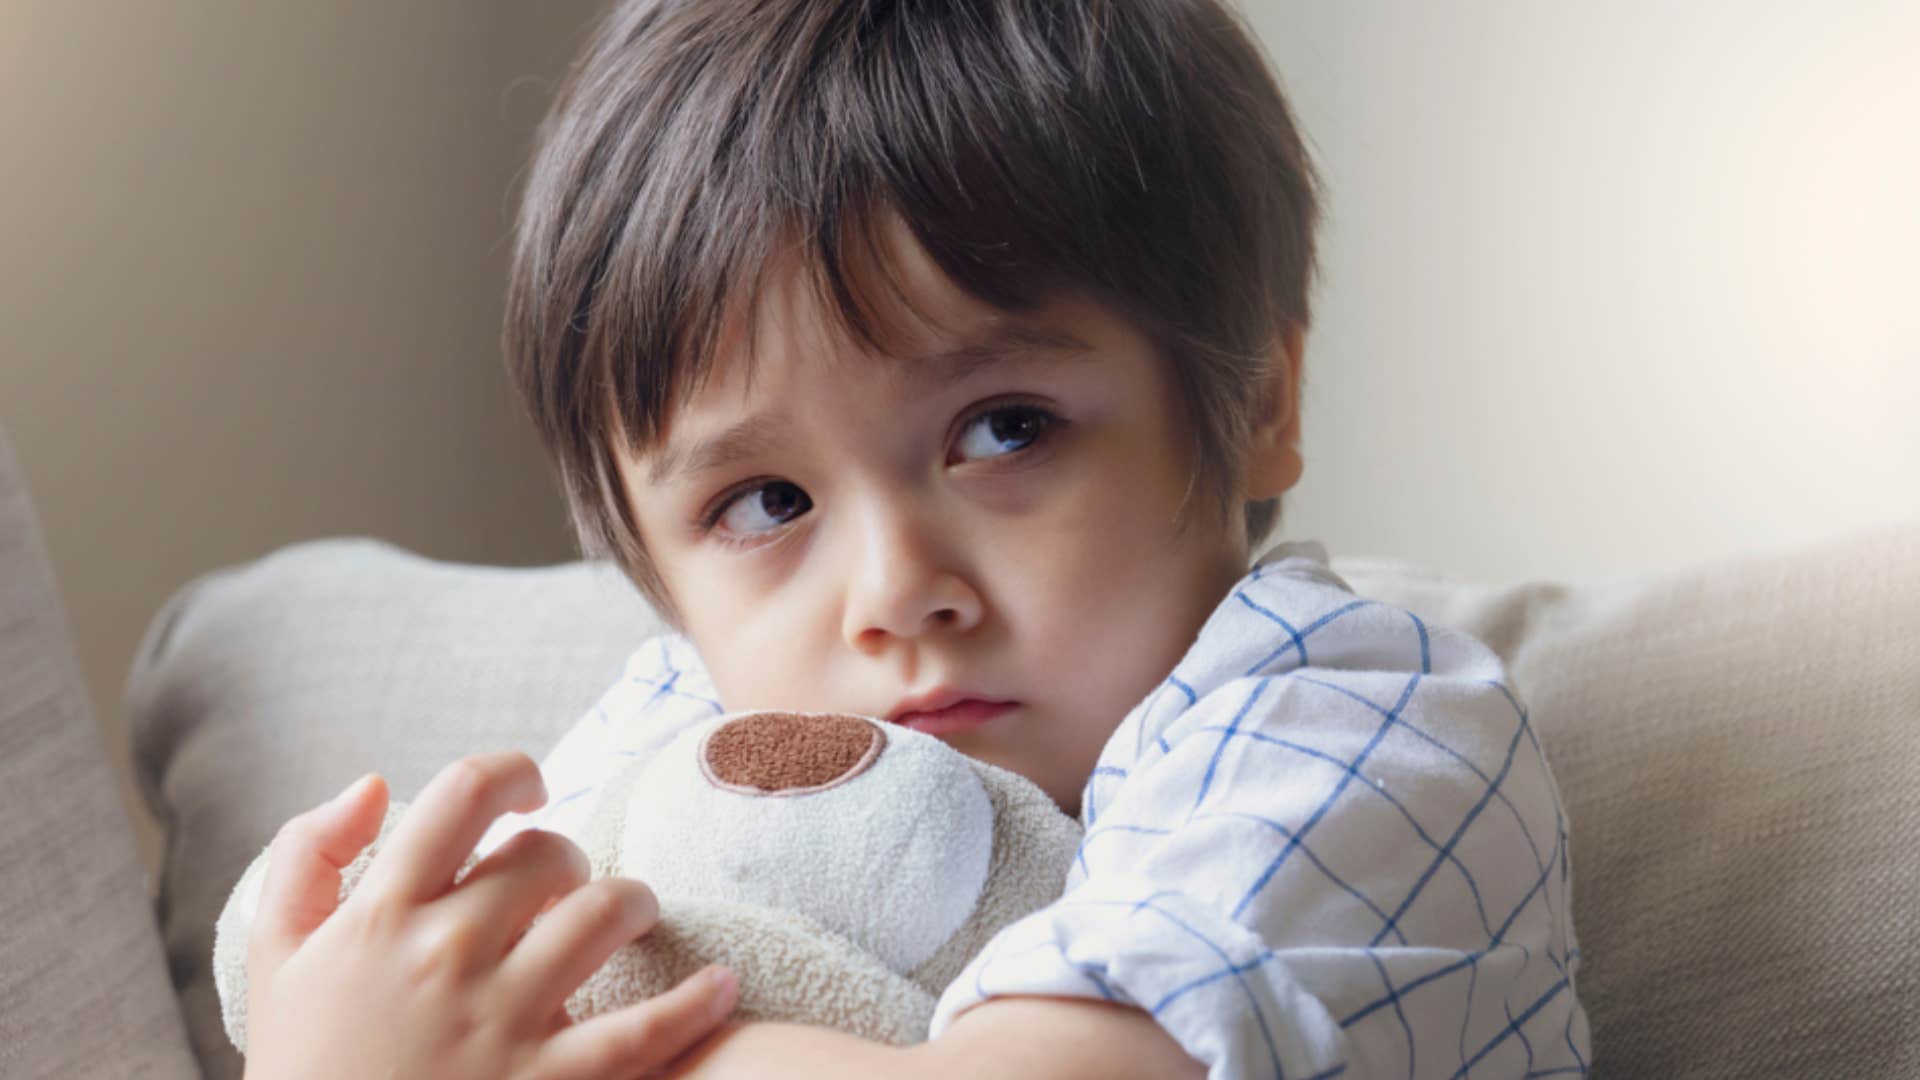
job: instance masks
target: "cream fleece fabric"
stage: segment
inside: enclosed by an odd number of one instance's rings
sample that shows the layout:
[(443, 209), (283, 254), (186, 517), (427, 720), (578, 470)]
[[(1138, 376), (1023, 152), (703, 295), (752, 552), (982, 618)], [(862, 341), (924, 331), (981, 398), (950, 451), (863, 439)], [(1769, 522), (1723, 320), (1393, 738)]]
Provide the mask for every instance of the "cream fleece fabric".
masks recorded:
[(931, 956), (968, 919), (985, 887), (993, 839), (993, 808), (968, 759), (931, 736), (889, 725), (853, 720), (883, 740), (873, 765), (843, 783), (798, 795), (753, 793), (715, 784), (697, 762), (713, 733), (727, 728), (721, 721), (689, 730), (646, 763), (626, 802), (621, 852), (623, 872), (646, 882), (659, 893), (731, 900), (794, 913), (859, 945), (895, 971), (908, 972)]
[[(789, 798), (722, 792), (706, 784), (693, 756), (708, 735), (734, 718), (730, 716), (684, 731), (658, 754), (623, 769), (608, 786), (580, 837), (596, 877), (619, 874), (646, 881), (660, 900), (661, 921), (650, 933), (615, 952), (568, 1000), (569, 1013), (579, 1020), (659, 993), (711, 962), (727, 963), (742, 977), (736, 1017), (818, 1024), (894, 1045), (923, 1041), (937, 996), (979, 947), (1002, 927), (1057, 898), (1082, 830), (1036, 787), (1016, 774), (968, 759), (928, 735), (878, 724), (887, 741), (872, 766), (835, 787)], [(236, 884), (216, 926), (213, 965), (225, 1029), (237, 1049), (246, 1048), (245, 947), (268, 860), (263, 850)], [(349, 895), (380, 845), (378, 841), (343, 871), (342, 897)], [(405, 808), (395, 802), (380, 832), (384, 840)], [(748, 857), (729, 858), (728, 844)]]

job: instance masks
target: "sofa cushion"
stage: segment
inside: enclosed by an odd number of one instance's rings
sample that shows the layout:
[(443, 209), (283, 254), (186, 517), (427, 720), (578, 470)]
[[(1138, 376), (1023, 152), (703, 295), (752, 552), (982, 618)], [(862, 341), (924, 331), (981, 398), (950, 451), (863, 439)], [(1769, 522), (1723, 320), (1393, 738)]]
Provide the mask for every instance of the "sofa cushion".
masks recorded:
[(166, 949), (195, 1051), (210, 1078), (239, 1077), (243, 1061), (225, 1037), (211, 971), (213, 925), (233, 884), (283, 821), (335, 794), (363, 772), (381, 771), (397, 800), (410, 800), (440, 766), (481, 749), (522, 749), (537, 758), (603, 691), (637, 643), (657, 631), (657, 621), (628, 583), (606, 564), (505, 569), (434, 562), (379, 541), (355, 538), (290, 545), (251, 563), (206, 574), (176, 591), (151, 622), (130, 674), (127, 692), (138, 782), (167, 835), (161, 889)]
[(1796, 551), (1743, 558), (1677, 572), (1571, 588), (1552, 585), (1485, 586), (1448, 581), (1394, 563), (1350, 564), (1342, 568), (1356, 588), (1481, 637), (1506, 657), (1547, 749), (1570, 817), (1575, 925), (1583, 957), (1578, 985), (1592, 1025), (1594, 1052), (1605, 1075), (1713, 1077), (1895, 1076), (1920, 1072), (1920, 696), (1920, 528), (1904, 527), (1856, 535)]
[[(1906, 528), (1650, 577), (1584, 585), (1457, 583), (1393, 562), (1341, 559), (1334, 565), (1360, 592), (1480, 636), (1507, 657), (1563, 790), (1570, 823), (1581, 989), (1600, 1066), (1609, 1074), (1715, 1076), (1883, 1075), (1920, 1068), (1920, 1007), (1912, 973), (1920, 964), (1920, 921), (1910, 914), (1920, 866), (1909, 840), (1920, 831), (1920, 629), (1920, 529)], [(280, 822), (374, 767), (407, 799), (440, 764), (480, 746), (516, 746), (537, 754), (597, 696), (631, 648), (657, 627), (642, 603), (608, 567), (582, 563), (519, 571), (435, 563), (375, 541), (305, 543), (188, 585), (156, 617), (129, 688), (143, 785), (171, 832), (164, 878), (167, 941), (197, 1046), (213, 1075), (238, 1075), (222, 1033), (208, 969), (212, 925), (232, 883)]]
[(82, 681), (65, 614), (23, 476), (4, 432), (0, 432), (0, 792), (0, 907), (7, 924), (0, 936), (0, 1077), (21, 1078), (150, 1076), (186, 1078), (196, 1074), (169, 983), (132, 829)]

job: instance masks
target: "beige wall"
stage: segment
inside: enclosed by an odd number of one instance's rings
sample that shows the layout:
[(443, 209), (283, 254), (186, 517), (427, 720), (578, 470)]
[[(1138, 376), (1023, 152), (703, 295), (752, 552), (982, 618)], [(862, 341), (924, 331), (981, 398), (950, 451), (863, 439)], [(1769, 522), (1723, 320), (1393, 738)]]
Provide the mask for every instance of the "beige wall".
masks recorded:
[[(1332, 189), (1317, 326), (1309, 339), (1308, 474), (1289, 511), (1289, 533), (1324, 537), (1336, 553), (1392, 554), (1469, 576), (1576, 578), (1631, 573), (1920, 514), (1920, 210), (1920, 68), (1920, 9), (1911, 4), (1629, 0), (1605, 4), (1254, 1), (1249, 7), (1295, 98)], [(596, 2), (103, 3), (15, 0), (0, 6), (0, 413), (28, 470), (101, 719), (122, 759), (120, 685), (143, 625), (170, 591), (195, 574), (313, 535), (375, 534), (443, 559), (521, 564), (569, 557), (558, 501), (503, 383), (496, 338), (514, 177), (550, 86)]]
[(1920, 5), (1907, 0), (1708, 0), (1587, 3), (1269, 0), (1250, 9), (1302, 113), (1332, 190), (1318, 323), (1309, 341), (1305, 476), (1288, 523), (1341, 551), (1392, 554), (1477, 577), (1600, 577), (1789, 544), (1882, 521), (1920, 518), (1920, 63)]
[(444, 559), (508, 563), (556, 561), (570, 554), (563, 516), (535, 444), (507, 392), (497, 341), (512, 205), (508, 193), (554, 80), (595, 5), (582, 0), (274, 3), (204, 0), (165, 4), (9, 0), (0, 12), (0, 416), (28, 472), (99, 716), (122, 760), (121, 685), (142, 628), (166, 595), (193, 575), (306, 537), (371, 533)]

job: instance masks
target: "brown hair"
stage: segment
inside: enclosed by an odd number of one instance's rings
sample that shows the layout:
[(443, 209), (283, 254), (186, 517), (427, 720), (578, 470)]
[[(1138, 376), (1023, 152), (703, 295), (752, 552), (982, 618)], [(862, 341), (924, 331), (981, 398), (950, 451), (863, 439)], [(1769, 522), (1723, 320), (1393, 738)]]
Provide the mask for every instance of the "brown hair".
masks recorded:
[[(679, 617), (642, 545), (614, 456), (653, 448), (671, 415), (703, 382), (731, 304), (758, 293), (764, 269), (785, 242), (797, 243), (819, 304), (862, 341), (879, 344), (852, 267), (883, 259), (875, 228), (891, 212), (959, 289), (1004, 311), (1028, 311), (1063, 290), (1092, 296), (1140, 330), (1172, 364), (1191, 434), (1196, 483), (1223, 513), (1231, 510), (1244, 446), (1279, 334), (1308, 324), (1319, 183), (1280, 88), (1239, 16), (1217, 0), (627, 0), (606, 14), (546, 115), (521, 205), (502, 336), (511, 377), (558, 472), (583, 556), (611, 559), (670, 621)], [(1278, 518), (1278, 499), (1244, 505), (1249, 540), (1264, 539)]]

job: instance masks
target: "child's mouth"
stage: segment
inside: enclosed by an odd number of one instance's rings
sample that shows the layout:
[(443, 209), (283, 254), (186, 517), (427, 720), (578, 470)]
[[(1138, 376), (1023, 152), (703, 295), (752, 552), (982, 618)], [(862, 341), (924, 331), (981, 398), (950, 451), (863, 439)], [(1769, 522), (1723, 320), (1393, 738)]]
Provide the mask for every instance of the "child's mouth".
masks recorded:
[(1017, 702), (990, 702), (977, 699), (966, 699), (940, 709), (903, 714), (897, 721), (903, 726), (929, 735), (940, 736), (980, 726), (1002, 715), (1016, 707)]

